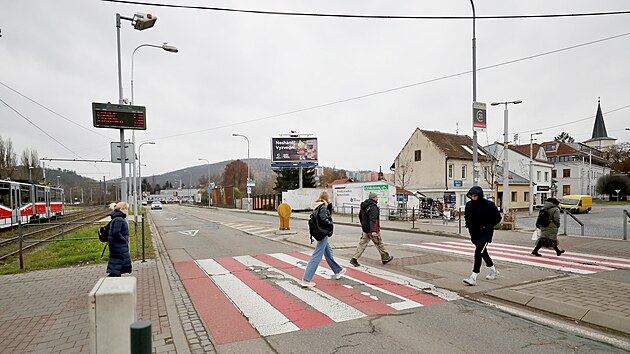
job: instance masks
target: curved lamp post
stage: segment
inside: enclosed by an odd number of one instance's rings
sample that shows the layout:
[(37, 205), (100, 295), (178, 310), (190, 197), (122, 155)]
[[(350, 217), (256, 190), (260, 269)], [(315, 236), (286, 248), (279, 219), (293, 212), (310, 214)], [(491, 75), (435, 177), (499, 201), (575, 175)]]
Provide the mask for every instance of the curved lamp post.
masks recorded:
[(509, 190), (509, 174), (508, 151), (508, 111), (507, 104), (519, 104), (523, 102), (520, 100), (514, 100), (516, 101), (494, 102), (491, 103), (492, 106), (496, 106), (502, 104), (504, 105), (504, 152), (503, 175), (503, 212), (505, 217), (509, 211), (509, 200), (508, 196)]
[(208, 195), (208, 207), (211, 207), (211, 201), (210, 182), (209, 178), (210, 176), (210, 162), (208, 159), (202, 158), (198, 158), (199, 161), (205, 161), (207, 164), (207, 184), (208, 191), (207, 189)]
[[(240, 134), (233, 133), (232, 136), (245, 138), (247, 141), (247, 180), (246, 185), (249, 184), (250, 176), (250, 147), (250, 143), (248, 137), (244, 135)], [(248, 213), (251, 209), (250, 189), (248, 186), (247, 188), (248, 204), (247, 209)]]

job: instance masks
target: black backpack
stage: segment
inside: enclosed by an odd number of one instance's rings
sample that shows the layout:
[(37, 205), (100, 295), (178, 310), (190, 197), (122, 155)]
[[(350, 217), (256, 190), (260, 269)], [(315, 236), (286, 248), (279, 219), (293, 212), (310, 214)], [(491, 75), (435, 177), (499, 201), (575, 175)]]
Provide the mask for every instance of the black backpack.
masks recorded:
[(549, 214), (548, 210), (543, 208), (539, 212), (536, 222), (536, 226), (548, 227), (551, 222), (551, 218)]
[(315, 208), (311, 214), (308, 222), (311, 241), (313, 244), (313, 238), (318, 241), (322, 240), (329, 235), (330, 231), (323, 226), (319, 226), (319, 218), (318, 216), (320, 208), (325, 204), (321, 204), (321, 205)]
[(98, 236), (100, 241), (103, 242), (108, 242), (109, 226), (110, 228), (111, 219), (105, 226), (101, 226), (98, 231)]

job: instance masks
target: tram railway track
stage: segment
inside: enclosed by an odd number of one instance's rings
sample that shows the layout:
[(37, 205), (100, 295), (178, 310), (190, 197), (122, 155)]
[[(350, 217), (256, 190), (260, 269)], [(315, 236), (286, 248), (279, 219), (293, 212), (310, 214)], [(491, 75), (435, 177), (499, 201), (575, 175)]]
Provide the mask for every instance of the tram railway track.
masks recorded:
[[(107, 208), (103, 207), (99, 207), (86, 212), (76, 213), (66, 215), (61, 222), (54, 225), (45, 227), (29, 233), (23, 234), (22, 240), (27, 240), (37, 236), (42, 238), (35, 242), (30, 242), (22, 247), (22, 252), (40, 245), (46, 242), (62, 235), (79, 229), (86, 226), (86, 223), (91, 223), (99, 220), (107, 216), (112, 211)], [(4, 261), (8, 258), (19, 254), (19, 235), (0, 240), (0, 262)], [(31, 227), (30, 225), (25, 228)]]

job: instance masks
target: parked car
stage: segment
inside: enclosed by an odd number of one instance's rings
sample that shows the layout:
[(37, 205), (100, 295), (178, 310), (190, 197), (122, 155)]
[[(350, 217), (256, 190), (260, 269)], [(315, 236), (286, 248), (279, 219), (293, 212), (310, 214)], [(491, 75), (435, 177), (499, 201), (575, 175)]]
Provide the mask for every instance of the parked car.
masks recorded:
[(162, 210), (162, 205), (159, 201), (155, 201), (153, 202), (152, 202), (151, 206), (151, 210)]

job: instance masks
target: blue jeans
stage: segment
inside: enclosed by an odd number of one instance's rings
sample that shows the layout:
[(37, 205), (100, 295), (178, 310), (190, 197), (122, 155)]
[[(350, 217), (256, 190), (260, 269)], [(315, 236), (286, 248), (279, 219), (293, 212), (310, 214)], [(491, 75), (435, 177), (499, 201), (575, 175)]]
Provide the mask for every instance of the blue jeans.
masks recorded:
[(326, 261), (332, 270), (335, 274), (339, 273), (343, 268), (335, 261), (332, 250), (328, 242), (328, 237), (326, 237), (318, 242), (313, 252), (310, 260), (307, 266), (304, 274), (303, 279), (307, 281), (311, 281), (323, 256), (325, 257)]

